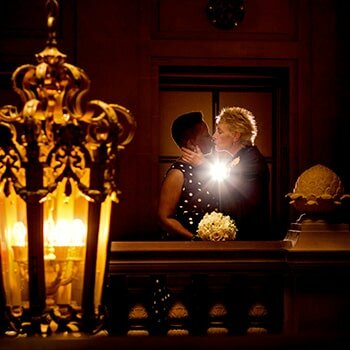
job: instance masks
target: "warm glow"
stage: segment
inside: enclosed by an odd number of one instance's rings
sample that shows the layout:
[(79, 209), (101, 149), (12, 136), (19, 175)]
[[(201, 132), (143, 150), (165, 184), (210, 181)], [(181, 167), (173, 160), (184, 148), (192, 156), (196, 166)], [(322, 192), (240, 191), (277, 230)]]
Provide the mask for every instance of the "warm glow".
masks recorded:
[[(104, 284), (110, 228), (111, 200), (117, 200), (118, 153), (133, 139), (136, 123), (129, 110), (117, 104), (108, 104), (98, 99), (87, 101), (83, 98), (90, 88), (90, 81), (85, 71), (65, 61), (67, 56), (57, 48), (56, 30), (59, 1), (47, 0), (48, 38), (44, 49), (36, 55), (37, 65), (25, 64), (16, 69), (11, 78), (14, 90), (19, 94), (23, 104), (21, 112), (13, 105), (0, 106), (0, 246), (2, 282), (6, 305), (11, 307), (4, 318), (9, 325), (0, 328), (11, 330), (11, 336), (41, 333), (45, 336), (52, 333), (80, 330), (95, 331), (100, 322), (103, 310), (95, 310), (94, 300), (100, 306)], [(46, 306), (54, 307), (54, 317), (47, 313)], [(30, 310), (26, 314), (21, 307)]]
[(15, 246), (19, 246), (23, 247), (26, 246), (26, 240), (27, 232), (26, 227), (23, 222), (16, 222), (13, 228), (13, 233), (12, 237), (13, 243), (12, 245)]
[(229, 168), (226, 163), (218, 161), (214, 162), (216, 163), (211, 164), (210, 168), (210, 172), (212, 179), (216, 181), (221, 182), (229, 177)]
[(95, 291), (95, 305), (101, 305), (102, 292), (104, 284), (104, 277), (106, 265), (107, 252), (108, 246), (108, 236), (110, 228), (110, 221), (112, 202), (109, 196), (102, 205), (101, 210), (101, 215), (99, 231), (98, 246), (98, 252), (100, 252), (97, 257), (96, 269), (96, 273), (95, 278), (96, 278)]
[[(44, 238), (45, 246), (76, 246), (74, 247), (84, 246), (87, 232), (86, 226), (81, 219), (75, 219), (71, 221), (65, 220), (59, 220), (56, 225), (53, 220), (50, 219), (45, 221), (44, 226)], [(13, 228), (13, 233), (12, 238), (13, 246), (25, 246), (26, 244), (27, 229), (23, 222), (18, 221), (20, 222), (16, 222)]]
[(58, 246), (84, 246), (85, 239), (86, 235), (86, 227), (83, 222), (79, 219), (75, 219), (71, 221), (65, 220), (59, 220), (55, 226), (48, 225), (44, 226), (44, 239), (45, 243), (47, 241), (49, 245)]
[[(51, 217), (44, 222), (44, 247), (46, 298), (46, 302), (50, 305), (54, 303), (54, 299), (58, 304), (67, 304), (75, 302), (79, 299), (76, 292), (79, 278), (79, 271), (83, 263), (85, 251), (85, 244), (87, 232), (86, 226), (81, 219), (65, 220), (58, 220), (57, 223)], [(11, 239), (14, 261), (18, 264), (15, 268), (19, 270), (21, 281), (27, 279), (28, 268), (27, 245), (27, 227), (23, 222), (17, 221), (13, 226)], [(22, 298), (28, 300), (28, 292), (22, 292)], [(12, 294), (17, 289), (14, 285), (11, 290)]]

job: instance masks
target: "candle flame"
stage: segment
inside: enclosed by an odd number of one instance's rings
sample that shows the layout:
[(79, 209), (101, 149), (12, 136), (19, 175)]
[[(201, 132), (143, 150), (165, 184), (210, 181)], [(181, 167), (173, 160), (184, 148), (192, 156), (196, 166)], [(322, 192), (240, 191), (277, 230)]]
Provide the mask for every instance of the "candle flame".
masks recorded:
[[(75, 219), (71, 221), (65, 220), (60, 220), (55, 224), (54, 220), (51, 218), (44, 221), (44, 246), (84, 246), (86, 238), (87, 232), (86, 226), (81, 219)], [(24, 223), (19, 221), (14, 224), (12, 232), (13, 232), (12, 238), (13, 246), (26, 246), (27, 229)]]

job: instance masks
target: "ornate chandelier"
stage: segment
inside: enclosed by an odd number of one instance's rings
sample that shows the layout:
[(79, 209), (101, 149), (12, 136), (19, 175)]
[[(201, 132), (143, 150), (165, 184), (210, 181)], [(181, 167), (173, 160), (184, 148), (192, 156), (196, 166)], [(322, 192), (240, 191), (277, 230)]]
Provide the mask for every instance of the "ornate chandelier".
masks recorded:
[(3, 291), (4, 326), (1, 332), (9, 336), (40, 334), (45, 336), (53, 333), (70, 332), (98, 333), (103, 327), (104, 320), (103, 293), (108, 255), (111, 206), (118, 198), (117, 180), (119, 151), (132, 140), (137, 125), (128, 109), (116, 104), (108, 104), (99, 100), (93, 100), (83, 103), (84, 96), (89, 89), (90, 81), (83, 70), (66, 62), (66, 56), (57, 49), (56, 24), (59, 7), (57, 0), (47, 0), (47, 12), (48, 39), (44, 50), (36, 55), (37, 65), (26, 64), (16, 69), (12, 76), (13, 89), (20, 95), (24, 107), (19, 113), (15, 106), (7, 105), (0, 108), (0, 209), (1, 271), (0, 286)]

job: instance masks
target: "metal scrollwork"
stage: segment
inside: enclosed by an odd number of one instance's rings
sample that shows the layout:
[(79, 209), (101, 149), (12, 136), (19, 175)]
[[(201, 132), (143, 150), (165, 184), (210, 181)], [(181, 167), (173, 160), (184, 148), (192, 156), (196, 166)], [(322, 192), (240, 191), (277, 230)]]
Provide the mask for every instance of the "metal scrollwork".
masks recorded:
[[(0, 108), (0, 131), (3, 136), (2, 145), (7, 142), (0, 155), (0, 185), (6, 188), (5, 194), (13, 189), (24, 198), (32, 197), (41, 200), (56, 188), (59, 182), (66, 181), (66, 194), (70, 192), (71, 181), (76, 183), (83, 194), (92, 200), (103, 200), (106, 195), (118, 193), (116, 176), (118, 152), (133, 139), (136, 123), (129, 110), (117, 104), (111, 104), (98, 100), (92, 100), (83, 105), (82, 100), (90, 86), (90, 80), (83, 70), (66, 62), (66, 56), (57, 49), (55, 22), (58, 9), (58, 1), (48, 1), (48, 27), (49, 35), (46, 48), (36, 55), (38, 66), (28, 64), (17, 68), (12, 75), (13, 87), (24, 103), (22, 111), (18, 112), (16, 107), (8, 105)], [(35, 160), (44, 168), (53, 168), (47, 185), (33, 193), (27, 191), (24, 183), (19, 180), (18, 172), (26, 163)], [(107, 159), (101, 172), (103, 180), (101, 184), (87, 186), (80, 181), (85, 171), (94, 164), (99, 164), (99, 157)]]

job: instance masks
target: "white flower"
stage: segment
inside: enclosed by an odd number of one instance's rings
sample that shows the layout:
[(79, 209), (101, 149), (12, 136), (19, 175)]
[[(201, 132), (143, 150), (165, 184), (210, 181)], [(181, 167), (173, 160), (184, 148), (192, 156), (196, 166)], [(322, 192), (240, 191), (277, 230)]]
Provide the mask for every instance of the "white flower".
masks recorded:
[(219, 212), (214, 211), (204, 215), (198, 226), (197, 232), (199, 237), (203, 240), (218, 241), (223, 241), (234, 240), (237, 232), (237, 228), (234, 220), (227, 215), (226, 216)]
[(234, 158), (231, 163), (231, 167), (237, 166), (238, 165), (240, 161), (240, 157), (239, 156), (235, 158)]

